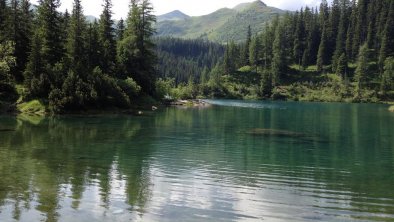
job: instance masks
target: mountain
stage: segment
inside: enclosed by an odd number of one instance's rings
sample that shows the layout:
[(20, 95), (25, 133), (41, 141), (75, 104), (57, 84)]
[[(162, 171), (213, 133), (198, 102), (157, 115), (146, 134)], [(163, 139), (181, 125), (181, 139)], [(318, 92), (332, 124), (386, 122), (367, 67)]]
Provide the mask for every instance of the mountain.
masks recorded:
[(157, 30), (157, 36), (168, 36), (192, 39), (195, 38), (200, 38), (218, 42), (225, 42), (229, 40), (240, 41), (246, 39), (247, 27), (250, 25), (254, 34), (261, 32), (264, 27), (264, 23), (268, 22), (277, 15), (281, 15), (287, 12), (286, 11), (268, 6), (260, 0), (249, 3), (243, 3), (231, 9), (227, 8), (220, 9), (210, 14), (202, 16), (192, 17), (185, 18), (181, 20), (159, 20), (156, 26)]
[(158, 22), (165, 21), (173, 21), (182, 20), (190, 18), (191, 17), (178, 10), (176, 10), (159, 16), (157, 16), (157, 20)]

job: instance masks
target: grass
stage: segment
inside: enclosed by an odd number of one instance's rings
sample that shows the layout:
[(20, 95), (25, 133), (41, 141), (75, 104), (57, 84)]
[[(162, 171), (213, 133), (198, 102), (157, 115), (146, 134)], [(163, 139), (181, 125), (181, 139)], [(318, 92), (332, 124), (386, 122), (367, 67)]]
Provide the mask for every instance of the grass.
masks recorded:
[(44, 115), (47, 111), (47, 109), (44, 103), (38, 100), (33, 100), (28, 102), (27, 102), (17, 105), (18, 110), (23, 113), (33, 114)]

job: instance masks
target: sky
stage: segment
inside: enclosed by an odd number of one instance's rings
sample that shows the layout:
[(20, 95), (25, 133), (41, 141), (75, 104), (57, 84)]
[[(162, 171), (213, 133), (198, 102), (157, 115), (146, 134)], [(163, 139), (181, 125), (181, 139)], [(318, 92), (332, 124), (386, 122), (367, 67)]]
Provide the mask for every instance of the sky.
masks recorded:
[[(151, 0), (155, 9), (155, 14), (158, 15), (164, 14), (175, 10), (179, 10), (191, 16), (197, 16), (211, 13), (218, 9), (226, 7), (231, 8), (241, 3), (250, 2), (255, 0)], [(263, 0), (263, 2), (270, 6), (288, 10), (296, 10), (306, 5), (313, 7), (318, 6), (322, 0)], [(98, 18), (101, 13), (102, 9), (102, 0), (82, 0), (82, 3), (85, 15), (92, 15)], [(129, 0), (112, 0), (114, 6), (113, 9), (115, 19), (125, 18), (127, 16)], [(64, 11), (67, 9), (71, 12), (73, 0), (61, 0), (62, 5), (59, 10)], [(32, 4), (37, 4), (38, 0), (31, 0)]]

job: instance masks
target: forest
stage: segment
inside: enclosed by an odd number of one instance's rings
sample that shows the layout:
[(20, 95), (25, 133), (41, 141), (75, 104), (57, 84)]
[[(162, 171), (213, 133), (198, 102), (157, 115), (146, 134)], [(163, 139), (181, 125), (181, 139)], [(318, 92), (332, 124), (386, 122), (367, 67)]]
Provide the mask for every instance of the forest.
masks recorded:
[(164, 97), (172, 99), (205, 98), (270, 99), (303, 101), (386, 102), (394, 100), (394, 0), (335, 0), (330, 4), (323, 0), (319, 8), (305, 7), (298, 11), (276, 16), (272, 21), (261, 24), (263, 31), (253, 36), (255, 27), (249, 26), (243, 41), (228, 39), (224, 45), (202, 39), (181, 39), (169, 37), (155, 37), (155, 17), (153, 7), (149, 0), (131, 0), (127, 19), (114, 22), (111, 0), (105, 0), (100, 18), (91, 22), (86, 21), (80, 0), (74, 0), (72, 13), (59, 11), (60, 0), (40, 0), (38, 5), (33, 7), (28, 0), (0, 0), (0, 110), (35, 110), (35, 105), (44, 107), (48, 112), (61, 113), (95, 109), (128, 109), (142, 102), (160, 100)]
[(199, 79), (192, 75), (194, 81), (189, 81), (181, 84), (171, 93), (176, 96), (191, 97), (196, 95), (203, 98), (210, 97), (248, 99), (282, 99), (286, 100), (358, 102), (373, 102), (392, 101), (394, 97), (394, 57), (394, 1), (386, 0), (334, 0), (330, 6), (327, 1), (323, 0), (319, 9), (306, 7), (293, 13), (287, 13), (283, 16), (277, 17), (271, 22), (265, 24), (264, 31), (257, 35), (252, 36), (252, 26), (245, 35), (246, 41), (238, 42), (228, 39), (223, 59), (210, 69), (206, 70), (201, 74)]
[[(155, 96), (155, 71), (156, 57), (154, 45), (151, 38), (154, 32), (153, 24), (156, 18), (153, 14), (153, 8), (149, 0), (131, 0), (127, 19), (116, 24), (112, 17), (112, 0), (104, 0), (102, 13), (99, 20), (91, 23), (87, 23), (80, 0), (74, 0), (72, 12), (59, 13), (60, 0), (40, 0), (37, 7), (32, 7), (28, 0), (0, 0), (0, 100), (4, 107), (8, 104), (18, 104), (22, 106), (26, 102), (33, 104), (41, 104), (54, 113), (71, 112), (92, 109), (119, 108), (129, 108), (141, 97)], [(34, 106), (25, 109), (35, 109)]]

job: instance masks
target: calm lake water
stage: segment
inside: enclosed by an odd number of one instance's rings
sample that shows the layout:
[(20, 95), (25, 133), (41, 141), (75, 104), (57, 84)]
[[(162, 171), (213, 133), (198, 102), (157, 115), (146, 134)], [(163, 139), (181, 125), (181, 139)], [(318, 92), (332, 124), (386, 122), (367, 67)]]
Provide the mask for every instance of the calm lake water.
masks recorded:
[(0, 221), (70, 221), (75, 222), (98, 221), (307, 221), (394, 221), (394, 114), (387, 111), (388, 107), (384, 105), (372, 105), (266, 102), (210, 101), (218, 105), (209, 108), (191, 109), (168, 108), (140, 117), (118, 116), (92, 117), (68, 117), (48, 118), (20, 116), (16, 117), (0, 116)]

